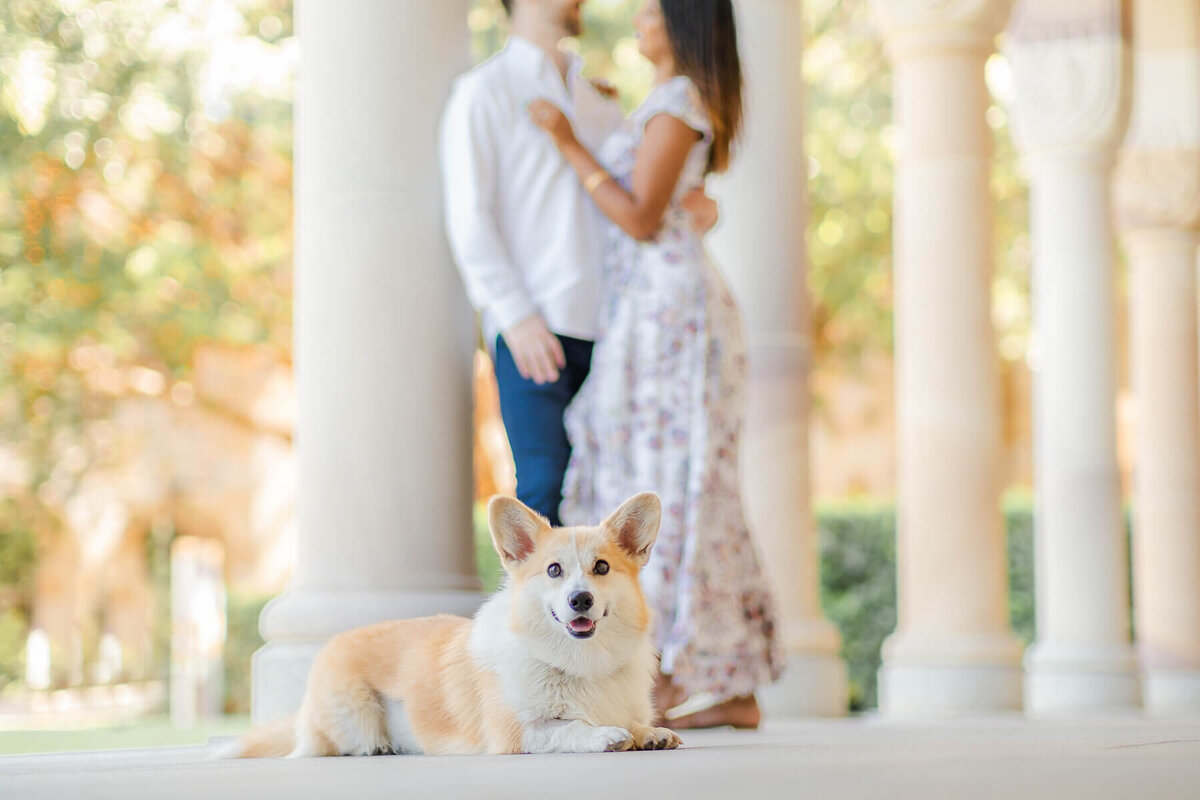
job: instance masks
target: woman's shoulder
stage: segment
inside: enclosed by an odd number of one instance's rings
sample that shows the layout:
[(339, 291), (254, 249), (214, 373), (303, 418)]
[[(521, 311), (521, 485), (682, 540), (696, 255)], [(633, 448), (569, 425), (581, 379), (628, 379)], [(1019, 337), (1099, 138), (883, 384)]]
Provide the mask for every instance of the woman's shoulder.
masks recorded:
[(711, 136), (712, 130), (711, 120), (698, 89), (690, 78), (680, 75), (663, 82), (654, 88), (635, 114), (643, 125), (656, 115), (664, 113), (677, 117), (707, 138)]

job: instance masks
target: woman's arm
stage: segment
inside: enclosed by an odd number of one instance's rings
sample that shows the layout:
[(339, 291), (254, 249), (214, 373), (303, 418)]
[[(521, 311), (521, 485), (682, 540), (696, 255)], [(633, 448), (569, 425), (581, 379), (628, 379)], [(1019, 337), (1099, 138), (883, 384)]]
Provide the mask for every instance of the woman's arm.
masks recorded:
[(656, 115), (647, 122), (643, 138), (637, 153), (632, 179), (632, 191), (627, 191), (611, 178), (596, 181), (604, 176), (603, 168), (576, 138), (570, 123), (561, 110), (545, 100), (537, 100), (528, 107), (533, 121), (549, 133), (560, 150), (592, 194), (594, 202), (603, 213), (633, 238), (644, 241), (651, 239), (658, 230), (690, 151), (701, 135), (679, 119), (666, 113)]

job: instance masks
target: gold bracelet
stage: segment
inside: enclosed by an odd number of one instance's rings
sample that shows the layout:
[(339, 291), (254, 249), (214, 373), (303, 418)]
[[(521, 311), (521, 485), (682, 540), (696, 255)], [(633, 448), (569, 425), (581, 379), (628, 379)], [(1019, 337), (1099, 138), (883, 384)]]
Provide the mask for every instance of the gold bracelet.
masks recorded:
[(583, 185), (585, 189), (590, 195), (592, 193), (611, 176), (603, 169), (599, 169), (584, 180)]

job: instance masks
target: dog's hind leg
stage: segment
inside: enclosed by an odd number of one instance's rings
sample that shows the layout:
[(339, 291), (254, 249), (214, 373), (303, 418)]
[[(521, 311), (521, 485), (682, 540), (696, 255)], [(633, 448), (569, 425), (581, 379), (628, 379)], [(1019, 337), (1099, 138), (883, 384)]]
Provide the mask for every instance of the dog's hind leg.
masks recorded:
[(336, 694), (333, 715), (337, 731), (333, 741), (342, 755), (370, 755), (389, 754), (393, 752), (387, 726), (387, 716), (379, 694), (365, 683), (357, 683), (353, 686), (344, 688)]

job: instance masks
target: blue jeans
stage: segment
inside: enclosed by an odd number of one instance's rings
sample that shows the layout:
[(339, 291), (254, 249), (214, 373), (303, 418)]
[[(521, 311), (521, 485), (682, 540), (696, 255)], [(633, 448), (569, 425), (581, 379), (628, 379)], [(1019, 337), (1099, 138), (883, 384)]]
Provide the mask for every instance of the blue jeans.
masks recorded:
[(557, 381), (540, 385), (521, 376), (502, 336), (497, 337), (495, 352), (495, 368), (502, 416), (515, 462), (518, 499), (548, 518), (554, 526), (560, 525), (559, 508), (562, 498), (562, 488), (571, 450), (563, 423), (563, 414), (586, 378), (590, 367), (593, 342), (559, 335), (566, 361)]

